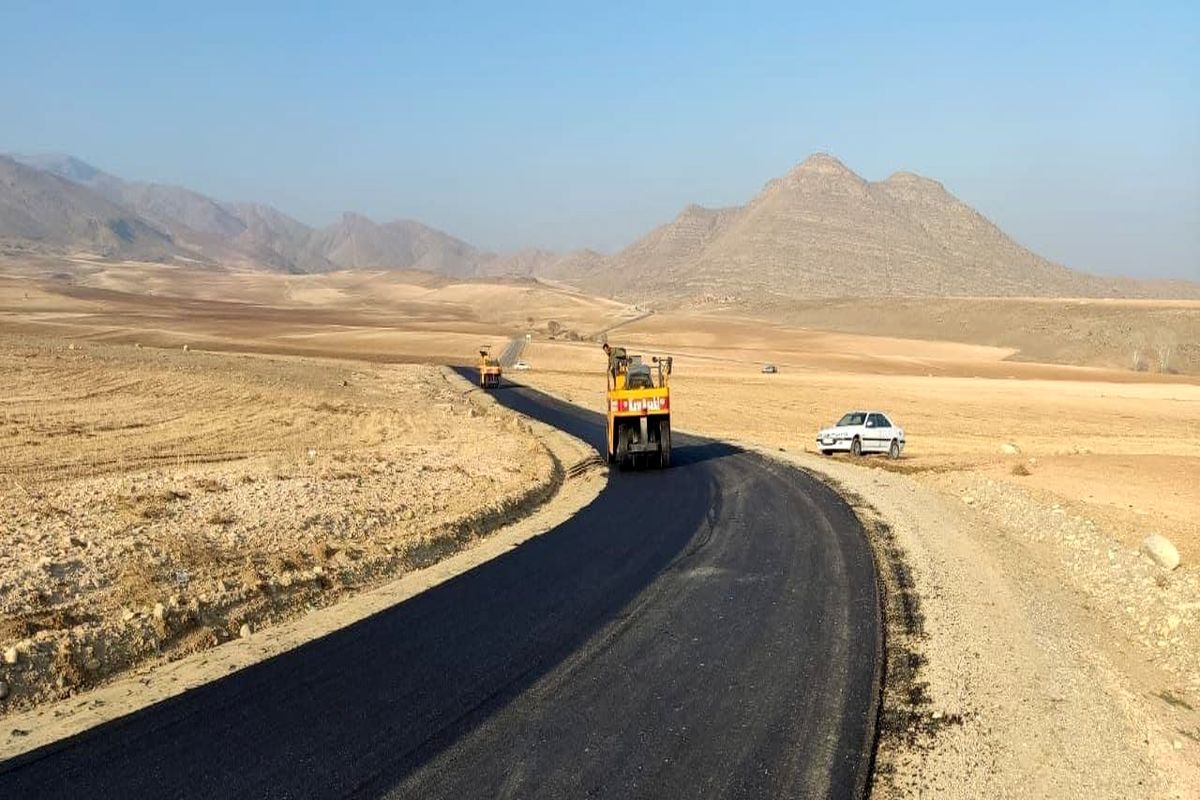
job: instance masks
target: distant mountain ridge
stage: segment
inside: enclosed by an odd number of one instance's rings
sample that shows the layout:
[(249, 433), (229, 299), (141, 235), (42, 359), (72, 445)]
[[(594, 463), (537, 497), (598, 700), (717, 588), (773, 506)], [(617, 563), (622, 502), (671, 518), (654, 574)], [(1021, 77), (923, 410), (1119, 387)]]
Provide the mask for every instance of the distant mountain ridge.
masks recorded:
[(0, 156), (0, 239), (13, 239), (57, 247), (85, 247), (101, 254), (156, 259), (168, 257), (176, 253), (176, 247), (168, 236), (135, 213), (72, 181)]
[(1067, 295), (1100, 296), (1139, 290), (1131, 281), (1112, 281), (1056, 265), (1020, 246), (984, 217), (946, 191), (940, 183), (909, 173), (897, 173), (881, 182), (867, 182), (829, 154), (815, 154), (780, 178), (772, 180), (744, 206), (718, 209), (688, 206), (680, 215), (608, 259), (603, 269), (559, 276), (592, 291), (633, 299), (640, 297), (662, 304), (718, 303), (757, 306), (776, 304), (789, 297), (926, 295), (1025, 296)]
[[(299, 273), (320, 272), (348, 268), (421, 269), (461, 277), (477, 274), (497, 257), (419, 222), (400, 220), (381, 225), (349, 211), (329, 227), (314, 229), (267, 205), (220, 202), (186, 188), (162, 184), (125, 181), (67, 155), (15, 156), (11, 160), (37, 172), (75, 185), (69, 193), (82, 197), (92, 196), (93, 205), (103, 201), (123, 209), (123, 216), (157, 232), (165, 242), (159, 257), (175, 255), (218, 263)], [(70, 235), (70, 229), (43, 242), (87, 248), (94, 242)], [(100, 247), (104, 255), (132, 255), (127, 247)], [(14, 224), (11, 234), (0, 219), (0, 235), (21, 236)], [(17, 219), (16, 211), (6, 216)]]
[(120, 257), (156, 260), (181, 259), (253, 269), (306, 273), (346, 269), (419, 269), (454, 277), (513, 275), (553, 280), (645, 305), (670, 306), (730, 305), (765, 309), (796, 298), (834, 296), (1200, 296), (1200, 283), (1102, 278), (1055, 264), (1024, 248), (934, 180), (903, 171), (877, 182), (866, 181), (829, 154), (817, 153), (769, 183), (745, 205), (712, 209), (690, 204), (679, 215), (611, 256), (587, 250), (562, 253), (533, 249), (504, 254), (486, 251), (422, 223), (405, 219), (381, 224), (349, 211), (330, 226), (314, 229), (267, 205), (218, 201), (183, 187), (126, 181), (68, 155), (0, 157), (0, 238)]

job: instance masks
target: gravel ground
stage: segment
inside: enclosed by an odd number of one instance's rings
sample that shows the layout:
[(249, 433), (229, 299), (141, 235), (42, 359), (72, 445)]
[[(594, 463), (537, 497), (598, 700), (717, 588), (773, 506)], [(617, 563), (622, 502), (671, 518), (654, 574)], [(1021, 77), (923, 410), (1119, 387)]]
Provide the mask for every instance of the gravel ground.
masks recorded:
[(1168, 573), (1082, 517), (1042, 503), (1019, 488), (968, 475), (940, 475), (929, 485), (912, 477), (818, 456), (770, 452), (827, 478), (848, 495), (870, 527), (889, 587), (889, 673), (877, 767), (876, 797), (1194, 798), (1200, 795), (1200, 717), (1197, 713), (1197, 587), (1194, 571)]
[(97, 346), (75, 349), (29, 341), (5, 341), (0, 352), (10, 391), (0, 414), (0, 715), (68, 696), (143, 663), (173, 659), (250, 633), (374, 583), (446, 558), (548, 496), (561, 479), (561, 468), (527, 423), (499, 406), (468, 401), (461, 381), (432, 366), (382, 366)]

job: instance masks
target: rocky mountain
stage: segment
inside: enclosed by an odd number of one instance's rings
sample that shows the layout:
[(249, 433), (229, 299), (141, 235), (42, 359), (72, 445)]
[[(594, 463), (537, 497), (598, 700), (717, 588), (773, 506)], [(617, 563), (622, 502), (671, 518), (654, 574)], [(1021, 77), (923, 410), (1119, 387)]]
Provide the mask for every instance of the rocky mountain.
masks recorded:
[(98, 169), (71, 155), (14, 156), (27, 165), (87, 188), (125, 209), (169, 236), (177, 248), (194, 258), (219, 263), (300, 272), (332, 268), (329, 264), (318, 259), (310, 263), (300, 258), (313, 233), (312, 229), (270, 207), (221, 203), (187, 188), (163, 184), (127, 181)]
[(292, 272), (326, 272), (339, 268), (323, 256), (313, 251), (310, 246), (315, 232), (311, 228), (268, 205), (251, 203), (224, 204), (225, 209), (240, 221), (244, 228), (231, 240), (234, 245), (253, 260), (270, 268)]
[(768, 310), (797, 298), (843, 296), (1200, 296), (1200, 285), (1108, 279), (1068, 269), (1030, 252), (935, 181), (904, 171), (876, 183), (864, 180), (831, 155), (816, 154), (770, 183), (744, 206), (714, 209), (693, 205), (613, 256), (585, 250), (562, 253), (533, 249), (503, 254), (488, 252), (419, 222), (402, 220), (382, 224), (350, 212), (328, 227), (314, 229), (269, 206), (220, 202), (183, 187), (126, 181), (69, 156), (35, 156), (1, 160), (0, 237), (130, 257), (186, 257), (193, 261), (292, 272), (323, 272), (338, 269), (420, 269), (455, 277), (516, 275), (555, 281), (645, 305), (690, 306), (716, 303)]
[(85, 186), (47, 172), (27, 166), (13, 159), (0, 156), (0, 238), (25, 241), (56, 248), (82, 249), (108, 256), (159, 260), (179, 254), (180, 250), (168, 235), (137, 214)]
[[(213, 263), (291, 272), (317, 272), (354, 268), (393, 269), (421, 269), (459, 277), (482, 273), (482, 265), (498, 257), (418, 222), (403, 220), (380, 224), (354, 213), (345, 213), (337, 223), (321, 229), (312, 228), (265, 204), (223, 203), (183, 187), (123, 180), (67, 155), (15, 156), (35, 173), (56, 179), (53, 185), (109, 202), (129, 219), (159, 231), (173, 252)], [(87, 248), (87, 242), (78, 240), (71, 230), (62, 230), (52, 243)], [(8, 197), (12, 206), (20, 207), (25, 195)]]
[(456, 277), (465, 277), (477, 274), (481, 263), (494, 258), (493, 254), (481, 252), (470, 245), (447, 234), (415, 221), (401, 220), (380, 225), (363, 216), (347, 212), (336, 224), (314, 232), (306, 248), (307, 257), (323, 259), (339, 268), (421, 269)]
[(775, 304), (790, 297), (837, 296), (953, 295), (994, 296), (1104, 295), (1127, 291), (1130, 287), (1053, 264), (1016, 243), (983, 216), (950, 194), (938, 182), (902, 171), (881, 182), (867, 182), (831, 155), (815, 154), (782, 177), (771, 181), (746, 206), (718, 209), (689, 206), (675, 220), (656, 229), (609, 259), (600, 267), (564, 277), (590, 290), (636, 300), (681, 304), (716, 302), (756, 306)]

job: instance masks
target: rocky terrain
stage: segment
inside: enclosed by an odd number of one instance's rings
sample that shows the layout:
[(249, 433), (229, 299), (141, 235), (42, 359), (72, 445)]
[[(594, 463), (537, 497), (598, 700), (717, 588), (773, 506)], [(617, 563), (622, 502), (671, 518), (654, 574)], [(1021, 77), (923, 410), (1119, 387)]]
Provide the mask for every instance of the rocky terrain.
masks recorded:
[(1047, 261), (1018, 244), (978, 212), (949, 193), (938, 181), (901, 171), (880, 182), (867, 182), (831, 155), (816, 154), (770, 183), (743, 207), (717, 209), (689, 206), (676, 218), (599, 264), (568, 262), (550, 267), (545, 273), (595, 292), (662, 307), (718, 305), (773, 312), (795, 300), (832, 297), (961, 296), (1008, 297), (1200, 296), (1200, 285), (1143, 283), (1100, 278)]
[(172, 659), (239, 637), (382, 580), (435, 562), (469, 545), (549, 496), (562, 469), (525, 423), (501, 408), (467, 402), (463, 385), (434, 366), (382, 366), (77, 343), (7, 336), (0, 341), (0, 367), (9, 388), (0, 411), (0, 713), (23, 709), (94, 686), (138, 664)]
[(9, 246), (33, 245), (66, 248), (84, 248), (100, 253), (152, 259), (168, 257), (178, 251), (168, 236), (132, 212), (71, 181), (0, 156), (0, 251)]
[(588, 250), (560, 253), (534, 249), (502, 254), (486, 251), (414, 220), (380, 223), (349, 211), (331, 225), (313, 229), (266, 205), (218, 201), (182, 187), (123, 180), (69, 156), (0, 157), (0, 241), (11, 247), (48, 247), (122, 257), (141, 255), (190, 264), (307, 273), (344, 269), (426, 270), (455, 277), (513, 275), (559, 281), (596, 293), (656, 308), (728, 306), (773, 316), (798, 299), (837, 297), (959, 296), (1200, 297), (1200, 284), (1100, 278), (1050, 262), (1024, 248), (934, 180), (903, 171), (877, 183), (864, 180), (832, 156), (818, 153), (770, 183), (744, 206), (712, 210), (691, 204), (676, 218), (611, 256)]
[(861, 464), (765, 448), (766, 452), (824, 476), (846, 493), (867, 526), (888, 586), (888, 674), (873, 796), (883, 798), (946, 797), (1163, 798), (1195, 798), (1200, 777), (1200, 586), (1195, 567), (1165, 567), (1083, 508), (978, 475), (951, 473), (905, 475), (886, 470), (887, 462)]

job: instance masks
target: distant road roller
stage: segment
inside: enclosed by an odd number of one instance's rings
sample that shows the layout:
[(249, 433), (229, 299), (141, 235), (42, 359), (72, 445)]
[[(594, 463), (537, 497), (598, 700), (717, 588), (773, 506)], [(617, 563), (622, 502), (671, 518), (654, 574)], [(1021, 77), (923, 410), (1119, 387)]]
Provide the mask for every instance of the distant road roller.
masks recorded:
[(653, 356), (651, 364), (644, 363), (641, 355), (628, 355), (625, 348), (611, 347), (605, 342), (604, 349), (608, 357), (607, 384), (607, 439), (608, 461), (624, 469), (640, 465), (656, 465), (662, 468), (669, 467), (671, 458), (670, 396), (669, 382), (673, 359), (669, 356)]
[(502, 370), (499, 360), (490, 357), (490, 346), (484, 345), (479, 348), (480, 359), (479, 364), (479, 384), (484, 389), (494, 389), (499, 387)]

